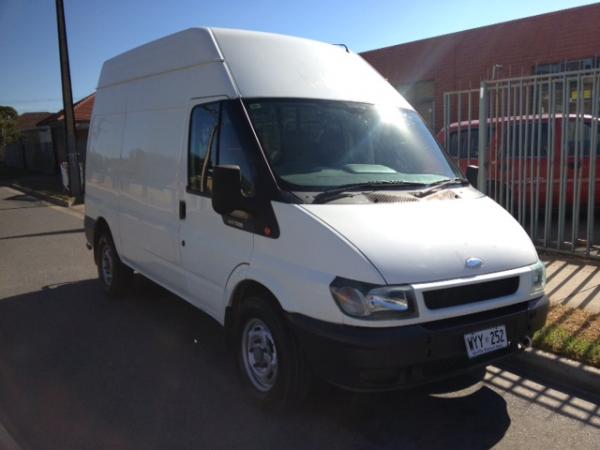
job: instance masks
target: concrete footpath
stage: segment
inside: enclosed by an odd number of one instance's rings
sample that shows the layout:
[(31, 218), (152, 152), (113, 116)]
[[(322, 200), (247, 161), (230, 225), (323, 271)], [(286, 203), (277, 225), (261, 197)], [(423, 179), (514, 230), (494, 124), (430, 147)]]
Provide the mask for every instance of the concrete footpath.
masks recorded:
[(547, 280), (546, 292), (552, 304), (587, 310), (593, 314), (600, 313), (600, 261), (596, 264), (578, 259), (559, 256), (542, 254), (541, 257), (547, 268)]

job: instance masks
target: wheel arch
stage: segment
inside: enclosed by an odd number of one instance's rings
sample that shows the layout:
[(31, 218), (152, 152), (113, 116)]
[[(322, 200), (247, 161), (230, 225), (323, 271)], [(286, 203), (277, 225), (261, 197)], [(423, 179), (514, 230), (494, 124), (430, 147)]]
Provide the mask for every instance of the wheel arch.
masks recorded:
[(237, 321), (244, 299), (253, 296), (260, 297), (266, 301), (276, 312), (283, 314), (284, 310), (276, 294), (263, 283), (252, 278), (242, 278), (236, 282), (235, 286), (231, 290), (225, 311), (224, 326), (228, 333), (231, 334), (237, 325)]
[(108, 232), (112, 239), (112, 233), (110, 227), (108, 223), (104, 217), (101, 216), (96, 219), (93, 231), (93, 250), (94, 260), (97, 264), (99, 263), (98, 242), (99, 238), (103, 232)]

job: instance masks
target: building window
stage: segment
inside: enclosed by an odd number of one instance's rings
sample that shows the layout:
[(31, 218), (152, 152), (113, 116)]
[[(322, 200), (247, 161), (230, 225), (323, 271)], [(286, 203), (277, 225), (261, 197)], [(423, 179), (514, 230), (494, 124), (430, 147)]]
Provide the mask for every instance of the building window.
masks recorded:
[(546, 64), (536, 65), (534, 69), (534, 74), (537, 75), (544, 75), (549, 74), (558, 73), (562, 71), (562, 64), (560, 63), (553, 63), (549, 64)]
[(534, 75), (543, 75), (564, 72), (570, 72), (584, 70), (589, 70), (600, 67), (600, 58), (586, 58), (574, 60), (566, 60), (562, 62), (539, 64), (534, 67)]

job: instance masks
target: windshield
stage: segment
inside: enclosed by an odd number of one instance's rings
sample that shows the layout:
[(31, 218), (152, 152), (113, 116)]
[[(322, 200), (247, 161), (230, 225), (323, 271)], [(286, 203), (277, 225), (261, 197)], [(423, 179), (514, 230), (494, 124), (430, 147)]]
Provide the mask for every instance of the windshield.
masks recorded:
[(354, 184), (406, 182), (428, 184), (461, 176), (453, 167), (418, 115), (415, 111), (353, 102), (295, 99), (262, 99), (245, 101), (254, 127), (274, 173), (292, 189), (313, 191)]

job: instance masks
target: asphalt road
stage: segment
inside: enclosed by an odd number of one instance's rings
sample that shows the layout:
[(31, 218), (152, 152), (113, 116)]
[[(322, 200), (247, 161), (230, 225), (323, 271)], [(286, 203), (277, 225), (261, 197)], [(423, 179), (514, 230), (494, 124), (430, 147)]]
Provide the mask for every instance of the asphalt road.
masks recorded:
[(352, 394), (319, 384), (304, 406), (287, 414), (273, 414), (256, 409), (243, 395), (219, 325), (207, 316), (139, 275), (128, 295), (117, 301), (105, 298), (98, 283), (90, 252), (84, 246), (81, 217), (73, 211), (50, 206), (5, 187), (0, 187), (0, 449), (75, 449), (294, 449), (455, 448), (600, 449), (600, 402), (589, 395), (547, 385), (495, 367), (489, 367), (483, 382), (471, 377), (417, 390), (378, 395)]

